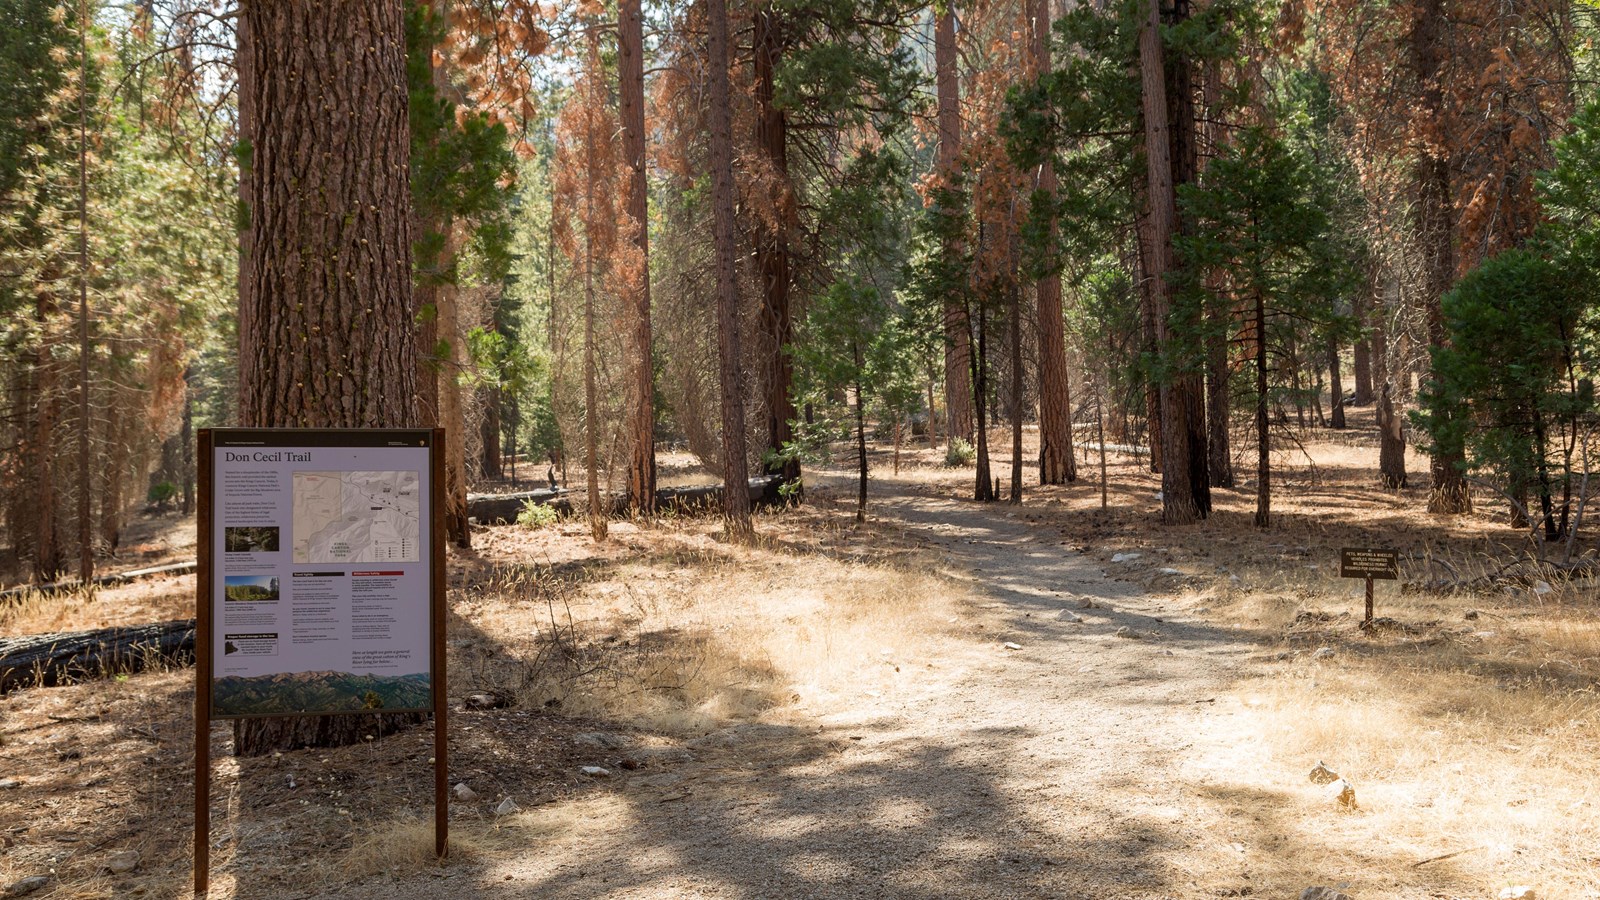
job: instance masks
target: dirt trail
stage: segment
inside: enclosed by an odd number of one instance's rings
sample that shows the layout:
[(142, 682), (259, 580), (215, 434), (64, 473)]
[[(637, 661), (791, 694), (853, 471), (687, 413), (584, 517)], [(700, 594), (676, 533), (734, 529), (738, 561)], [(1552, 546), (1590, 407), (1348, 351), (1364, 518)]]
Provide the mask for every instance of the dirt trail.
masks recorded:
[(689, 742), (691, 759), (649, 769), (548, 814), (548, 834), (531, 835), (527, 851), (349, 889), (345, 898), (471, 896), (490, 898), (799, 897), (1047, 897), (1144, 898), (1216, 895), (1235, 883), (1214, 864), (1228, 843), (1210, 776), (1239, 750), (1240, 738), (1227, 736), (1226, 720), (1237, 703), (1224, 696), (1249, 648), (1220, 630), (1105, 577), (1098, 563), (1064, 547), (1051, 529), (1027, 523), (1018, 508), (936, 499), (883, 478), (872, 512), (930, 544), (957, 571), (971, 572), (974, 595), (968, 625), (937, 659), (892, 660), (904, 670), (900, 689), (870, 696), (799, 726), (742, 725)]

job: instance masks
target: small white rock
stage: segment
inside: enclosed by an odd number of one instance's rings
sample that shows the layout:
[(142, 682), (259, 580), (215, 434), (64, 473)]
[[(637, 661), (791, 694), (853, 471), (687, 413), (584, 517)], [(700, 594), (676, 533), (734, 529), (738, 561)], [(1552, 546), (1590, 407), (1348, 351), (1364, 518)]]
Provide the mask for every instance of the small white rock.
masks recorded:
[(1141, 552), (1132, 551), (1128, 552), (1115, 554), (1110, 561), (1113, 563), (1122, 563), (1138, 559), (1142, 556)]
[(582, 766), (579, 771), (587, 777), (596, 778), (607, 778), (611, 776), (611, 772), (607, 769), (597, 766)]
[(1335, 656), (1335, 651), (1330, 647), (1320, 647), (1310, 655), (1312, 659), (1327, 659)]
[(1004, 648), (1012, 651), (1023, 650), (1022, 646), (1014, 642), (1008, 641), (1004, 643)]
[(1513, 886), (1501, 890), (1498, 895), (1499, 900), (1535, 900), (1535, 892), (1531, 887), (1523, 886)]
[(1167, 567), (1163, 567), (1158, 570), (1159, 574), (1172, 576), (1183, 575), (1182, 571), (1175, 568)]
[(1533, 592), (1537, 595), (1545, 595), (1550, 593), (1554, 590), (1549, 583), (1541, 580), (1536, 582), (1533, 588)]
[(1059, 619), (1066, 622), (1080, 624), (1083, 622), (1083, 618), (1068, 610), (1062, 610), (1058, 616)]
[(1336, 889), (1322, 886), (1307, 887), (1300, 895), (1300, 900), (1351, 900), (1346, 894)]
[(511, 797), (507, 797), (496, 807), (494, 811), (497, 816), (506, 816), (519, 812), (520, 808)]
[(1338, 804), (1341, 809), (1351, 810), (1357, 808), (1356, 795), (1352, 784), (1346, 779), (1342, 777), (1328, 784), (1327, 796)]
[(475, 800), (479, 797), (464, 781), (455, 785), (453, 789), (453, 794), (457, 800), (464, 802), (470, 802)]
[(1139, 640), (1143, 638), (1143, 635), (1127, 626), (1121, 626), (1115, 631), (1113, 636), (1118, 638), (1134, 640)]

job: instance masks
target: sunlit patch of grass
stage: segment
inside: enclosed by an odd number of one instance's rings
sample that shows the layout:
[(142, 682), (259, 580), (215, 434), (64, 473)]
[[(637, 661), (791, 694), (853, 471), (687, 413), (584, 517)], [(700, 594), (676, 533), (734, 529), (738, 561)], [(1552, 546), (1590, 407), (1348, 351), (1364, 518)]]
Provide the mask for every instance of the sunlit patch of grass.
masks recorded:
[(774, 545), (745, 548), (691, 544), (620, 561), (602, 573), (560, 576), (530, 568), (505, 568), (457, 603), (457, 612), (483, 637), (460, 651), (463, 684), (507, 691), (525, 706), (556, 706), (565, 714), (606, 718), (673, 733), (686, 733), (755, 718), (804, 702), (808, 707), (879, 685), (894, 674), (894, 663), (924, 653), (928, 642), (943, 629), (959, 590), (909, 559), (856, 559)]

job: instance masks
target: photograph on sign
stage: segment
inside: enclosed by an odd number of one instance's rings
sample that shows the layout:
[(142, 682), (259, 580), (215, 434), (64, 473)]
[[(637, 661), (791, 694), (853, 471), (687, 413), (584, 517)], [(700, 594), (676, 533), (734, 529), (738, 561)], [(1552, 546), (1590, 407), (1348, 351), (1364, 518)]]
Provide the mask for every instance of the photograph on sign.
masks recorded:
[(212, 657), (211, 710), (214, 718), (385, 711), (426, 711), (432, 707), (431, 558), (424, 550), (430, 539), (430, 432), (320, 432), (217, 430), (212, 440), (212, 517)]

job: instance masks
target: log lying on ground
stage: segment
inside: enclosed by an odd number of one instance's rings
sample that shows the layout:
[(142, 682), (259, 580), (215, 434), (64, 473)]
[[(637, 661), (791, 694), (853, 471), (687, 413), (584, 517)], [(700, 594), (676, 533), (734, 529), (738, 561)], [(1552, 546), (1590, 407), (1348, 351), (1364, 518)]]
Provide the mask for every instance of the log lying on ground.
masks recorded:
[[(561, 490), (540, 490), (497, 495), (473, 494), (468, 496), (468, 515), (482, 525), (513, 524), (527, 502), (548, 506), (564, 515), (582, 509), (585, 502), (583, 495)], [(712, 511), (720, 507), (722, 488), (721, 484), (661, 489), (656, 494), (658, 509), (680, 513)], [(781, 479), (774, 477), (750, 478), (748, 487), (753, 505), (759, 508), (776, 505), (782, 502)], [(627, 497), (620, 494), (608, 494), (604, 500), (612, 516), (623, 516), (627, 510)]]
[[(139, 569), (97, 577), (91, 582), (96, 586), (102, 587), (122, 584), (148, 577), (189, 574), (196, 570), (196, 561), (190, 561)], [(0, 591), (0, 605), (18, 601), (30, 595), (41, 595), (46, 596), (79, 590), (82, 584), (76, 580), (18, 587)]]
[(141, 671), (157, 664), (192, 665), (195, 647), (195, 621), (191, 618), (150, 625), (120, 626), (84, 632), (72, 632), (0, 638), (0, 694), (27, 687), (56, 685)]

